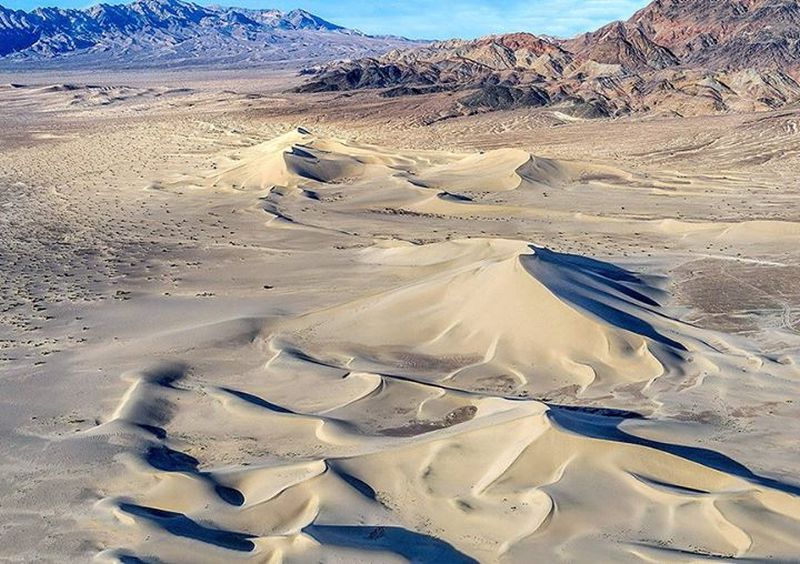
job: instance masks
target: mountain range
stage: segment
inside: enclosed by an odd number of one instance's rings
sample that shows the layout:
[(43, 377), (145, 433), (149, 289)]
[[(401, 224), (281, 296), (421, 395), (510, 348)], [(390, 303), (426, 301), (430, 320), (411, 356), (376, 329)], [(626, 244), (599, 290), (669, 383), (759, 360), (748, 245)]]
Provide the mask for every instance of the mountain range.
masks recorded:
[(329, 60), (380, 54), (394, 48), (416, 44), (403, 38), (387, 36), (372, 36), (331, 23), (303, 10), (282, 11), (271, 9), (260, 10), (200, 5), (180, 0), (139, 0), (125, 5), (100, 4), (83, 10), (51, 8), (38, 8), (29, 12), (0, 7), (0, 66), (16, 68), (64, 67), (98, 68), (115, 67), (216, 66), (237, 67), (267, 64), (292, 68)]
[(408, 49), (394, 50), (382, 56), (330, 64), (309, 71), (313, 76), (298, 90), (310, 92), (381, 89), (381, 95), (389, 97), (446, 91), (460, 93), (456, 105), (460, 113), (530, 106), (552, 106), (580, 116), (611, 116), (634, 112), (672, 112), (680, 114), (777, 108), (800, 100), (800, 8), (797, 0), (656, 0), (626, 20), (611, 23), (595, 31), (566, 40), (521, 33), (492, 36), (474, 40), (448, 40)]
[(520, 32), (469, 40), (455, 39), (430, 43), (391, 36), (372, 36), (331, 23), (306, 11), (203, 6), (181, 0), (138, 0), (126, 5), (100, 4), (83, 10), (40, 8), (28, 12), (0, 7), (0, 69), (73, 69), (209, 67), (214, 68), (265, 67), (301, 70), (306, 77), (301, 93), (376, 89), (385, 97), (448, 93), (454, 104), (450, 116), (502, 109), (548, 106), (578, 117), (604, 117), (639, 112), (669, 112), (683, 115), (727, 111), (748, 111), (779, 108), (800, 101), (800, 2), (796, 0), (655, 0), (626, 21), (613, 22), (598, 29), (566, 40)]

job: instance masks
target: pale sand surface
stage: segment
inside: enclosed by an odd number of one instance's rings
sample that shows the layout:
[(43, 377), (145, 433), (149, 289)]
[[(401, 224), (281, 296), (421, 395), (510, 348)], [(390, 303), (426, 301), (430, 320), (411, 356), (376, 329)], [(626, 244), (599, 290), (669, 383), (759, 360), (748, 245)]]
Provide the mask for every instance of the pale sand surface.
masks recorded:
[(0, 372), (0, 559), (11, 561), (233, 562), (703, 561), (732, 558), (787, 561), (800, 559), (799, 394), (800, 240), (800, 112), (577, 122), (551, 112), (512, 112), (436, 121), (440, 99), (283, 94), (295, 78), (224, 75), (0, 76), (0, 81), (29, 87), (0, 86)]

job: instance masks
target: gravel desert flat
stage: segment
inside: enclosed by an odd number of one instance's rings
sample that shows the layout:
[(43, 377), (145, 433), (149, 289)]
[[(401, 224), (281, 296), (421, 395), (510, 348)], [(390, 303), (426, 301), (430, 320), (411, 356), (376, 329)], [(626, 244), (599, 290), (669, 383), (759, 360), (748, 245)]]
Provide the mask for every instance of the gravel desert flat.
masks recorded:
[[(11, 562), (689, 562), (727, 560), (792, 562), (800, 559), (800, 140), (800, 110), (794, 101), (771, 108), (745, 103), (709, 113), (703, 104), (670, 101), (670, 108), (592, 116), (560, 102), (469, 109), (452, 87), (396, 96), (378, 88), (309, 88), (339, 75), (339, 62), (309, 78), (287, 68), (214, 70), (51, 68), (27, 54), (22, 69), (0, 69), (0, 560)], [(370, 38), (358, 36), (357, 49), (372, 49)], [(414, 66), (417, 55), (390, 56)]]

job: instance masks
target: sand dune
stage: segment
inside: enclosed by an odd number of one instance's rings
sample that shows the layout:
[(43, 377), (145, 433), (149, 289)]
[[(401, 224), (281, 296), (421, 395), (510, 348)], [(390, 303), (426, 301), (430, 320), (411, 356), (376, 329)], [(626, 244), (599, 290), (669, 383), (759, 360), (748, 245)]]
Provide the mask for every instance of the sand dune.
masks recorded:
[[(423, 151), (399, 151), (316, 136), (304, 128), (220, 158), (225, 163), (208, 176), (190, 181), (193, 185), (266, 191), (266, 207), (280, 216), (310, 226), (358, 231), (345, 226), (363, 213), (380, 214), (389, 220), (398, 215), (412, 215), (458, 221), (508, 223), (510, 228), (524, 224), (551, 225), (557, 222), (563, 230), (589, 230), (609, 233), (628, 232), (668, 241), (671, 245), (686, 246), (714, 243), (793, 246), (800, 232), (800, 222), (766, 220), (733, 222), (683, 219), (655, 219), (624, 211), (609, 215), (574, 209), (579, 202), (600, 197), (629, 203), (632, 195), (657, 194), (658, 206), (679, 206), (689, 193), (681, 176), (636, 175), (608, 165), (540, 158), (520, 150), (505, 149), (476, 154)], [(398, 228), (392, 220), (386, 229)], [(703, 183), (722, 182), (705, 178)]]
[[(466, 388), (489, 386), (507, 387), (509, 391), (538, 395), (567, 387), (576, 387), (580, 394), (590, 387), (602, 389), (623, 383), (645, 382), (659, 376), (663, 370), (632, 322), (617, 329), (573, 308), (530, 273), (541, 259), (520, 242), (479, 240), (437, 244), (435, 251), (425, 249), (426, 269), (432, 270), (431, 253), (436, 253), (443, 268), (408, 286), (342, 306), (338, 311), (306, 316), (298, 338), (324, 362), (361, 370), (412, 374), (438, 367), (449, 387)], [(596, 293), (616, 294), (607, 301), (620, 300), (631, 306), (638, 297), (645, 301), (637, 306), (656, 303), (627, 286), (600, 273), (590, 275)], [(469, 264), (448, 266), (451, 249), (478, 247), (478, 255), (486, 253), (481, 247), (491, 246), (492, 255)], [(415, 248), (400, 248), (409, 264), (415, 264)], [(563, 276), (557, 264), (551, 267), (550, 275)], [(625, 315), (611, 305), (609, 315)], [(397, 264), (398, 252), (391, 254), (391, 264)], [(340, 351), (335, 360), (329, 351)]]
[[(691, 443), (694, 424), (660, 420), (658, 413), (685, 405), (685, 389), (700, 395), (734, 391), (727, 379), (738, 373), (741, 389), (766, 385), (761, 378), (795, 378), (796, 368), (755, 355), (722, 336), (681, 321), (667, 306), (666, 279), (580, 255), (562, 253), (519, 240), (484, 237), (423, 244), (383, 239), (348, 251), (353, 267), (390, 274), (389, 287), (295, 316), (253, 317), (161, 335), (149, 346), (217, 351), (259, 360), (233, 385), (224, 376), (206, 377), (183, 365), (163, 365), (127, 376), (129, 386), (110, 418), (90, 433), (137, 437), (126, 466), (143, 486), (98, 501), (97, 511), (130, 535), (125, 549), (108, 549), (100, 558), (113, 562), (137, 556), (177, 562), (230, 561), (334, 562), (415, 561), (693, 561), (718, 558), (791, 559), (800, 549), (800, 487), (756, 472), (724, 453)], [(532, 156), (515, 150), (474, 156), (400, 152), (315, 137), (304, 130), (238, 152), (238, 164), (195, 183), (225, 198), (229, 188), (249, 191), (276, 218), (262, 229), (323, 235), (334, 228), (328, 213), (294, 216), (307, 205), (368, 218), (373, 206), (425, 201), (434, 193), (521, 191), (531, 178)], [(546, 161), (536, 182), (553, 186), (553, 171), (572, 167)], [(558, 172), (559, 182), (576, 182), (578, 175)], [(669, 235), (685, 236), (679, 225)], [(481, 183), (483, 173), (497, 182)]]
[[(640, 280), (634, 273), (582, 257), (564, 256), (506, 241), (459, 241), (420, 247), (384, 247), (361, 252), (367, 262), (407, 268), (419, 254), (425, 269), (441, 269), (440, 258), (455, 257), (444, 269), (400, 289), (306, 315), (263, 332), (252, 344), (268, 359), (244, 390), (181, 383), (188, 376), (180, 366), (164, 366), (130, 378), (132, 384), (109, 421), (93, 432), (151, 433), (130, 469), (150, 477), (150, 485), (134, 497), (105, 498), (97, 507), (141, 534), (132, 553), (181, 562), (227, 559), (302, 561), (320, 558), (335, 561), (488, 561), (536, 558), (579, 560), (689, 560), (710, 557), (788, 558), (798, 550), (800, 488), (758, 476), (734, 460), (707, 449), (650, 439), (627, 426), (641, 419), (636, 413), (565, 405), (533, 399), (529, 393), (576, 381), (571, 364), (595, 362), (594, 378), (580, 387), (609, 389), (659, 375), (663, 369), (647, 349), (665, 345), (656, 335), (640, 334), (623, 309), (659, 307), (653, 298), (632, 289)], [(269, 456), (250, 455), (238, 465), (214, 467), (174, 449), (172, 436), (188, 426), (201, 429), (209, 445), (229, 434), (254, 436), (269, 448)], [(509, 367), (525, 345), (534, 366)], [(473, 350), (493, 354), (462, 368), (463, 359)], [(440, 334), (437, 323), (447, 320), (452, 329)], [(514, 296), (516, 307), (502, 304), (503, 296)], [(136, 429), (102, 431), (122, 423)], [(598, 304), (618, 304), (613, 314)], [(602, 339), (604, 347), (593, 349), (593, 339)], [(491, 343), (485, 332), (501, 338)], [(437, 293), (440, 282), (450, 290)], [(662, 294), (648, 286), (651, 297)]]
[(518, 189), (523, 179), (517, 171), (531, 159), (530, 155), (523, 151), (517, 150), (496, 150), (488, 153), (468, 156), (450, 163), (429, 168), (413, 176), (414, 181), (426, 187), (462, 191), (490, 192)]
[[(743, 164), (749, 136), (763, 133), (776, 153), (789, 146), (781, 118), (736, 131), (724, 121), (677, 138), (671, 121), (636, 124), (633, 130), (663, 137), (600, 136), (592, 123), (541, 127), (534, 141), (512, 142), (533, 123), (520, 114), (447, 121), (406, 134), (407, 119), (375, 127), (383, 102), (361, 109), (367, 117), (350, 128), (323, 116), (297, 129), (294, 98), (260, 103), (241, 95), (195, 90), (183, 94), (144, 85), (95, 93), (93, 88), (3, 87), (0, 96), (37, 121), (35, 131), (18, 124), (4, 144), (1, 172), (0, 232), (5, 236), (2, 319), (16, 324), (13, 338), (2, 338), (4, 398), (4, 469), (0, 558), (16, 560), (130, 562), (443, 562), (796, 560), (800, 550), (800, 492), (795, 451), (800, 370), (795, 329), (798, 224), (776, 174)], [(718, 169), (701, 167), (706, 150), (726, 164)], [(48, 114), (64, 121), (46, 128)], [(752, 210), (736, 203), (758, 199)]]
[[(709, 557), (787, 557), (798, 551), (798, 488), (759, 477), (732, 459), (708, 450), (648, 439), (626, 429), (635, 414), (555, 405), (531, 399), (503, 397), (504, 391), (457, 390), (448, 383), (424, 381), (444, 372), (441, 366), (417, 367), (424, 375), (353, 372), (313, 359), (292, 348), (282, 348), (269, 358), (260, 385), (247, 390), (179, 387), (185, 376), (180, 367), (164, 366), (132, 378), (132, 386), (106, 426), (123, 422), (152, 433), (140, 457), (131, 461), (130, 471), (150, 476), (149, 487), (134, 497), (105, 498), (97, 507), (142, 535), (132, 553), (108, 551), (111, 560), (126, 554), (149, 555), (176, 562), (216, 561), (222, 559), (305, 561), (322, 557), (336, 561), (390, 561), (408, 559), (463, 561), (526, 560), (532, 553), (542, 558), (679, 560)], [(263, 434), (273, 454), (266, 458), (251, 457), (238, 466), (200, 467), (197, 459), (173, 449), (171, 435), (202, 414), (206, 442), (221, 432)], [(343, 314), (338, 308), (319, 313), (335, 319)], [(165, 405), (179, 410), (165, 418)]]

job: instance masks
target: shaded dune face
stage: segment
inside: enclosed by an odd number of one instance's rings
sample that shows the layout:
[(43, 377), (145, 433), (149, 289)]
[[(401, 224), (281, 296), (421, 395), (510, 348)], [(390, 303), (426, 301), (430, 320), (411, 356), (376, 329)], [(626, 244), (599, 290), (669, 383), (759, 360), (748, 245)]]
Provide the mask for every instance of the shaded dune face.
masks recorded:
[[(245, 375), (212, 377), (192, 368), (192, 359), (125, 375), (131, 386), (107, 422), (90, 432), (124, 438), (132, 445), (128, 465), (140, 488), (103, 499), (97, 507), (124, 536), (118, 547), (102, 552), (99, 560), (191, 562), (367, 562), (694, 561), (708, 558), (791, 559), (800, 551), (800, 488), (758, 473), (725, 454), (688, 443), (681, 423), (653, 417), (668, 392), (702, 384), (700, 373), (715, 372), (740, 381), (750, 377), (733, 347), (725, 351), (733, 360), (720, 360), (721, 338), (679, 321), (667, 307), (664, 279), (590, 257), (561, 253), (521, 241), (487, 237), (418, 244), (395, 240), (376, 241), (347, 251), (353, 265), (393, 274), (393, 287), (365, 292), (338, 305), (279, 320), (239, 319), (164, 336), (162, 346), (189, 341), (192, 354), (214, 359), (237, 357), (258, 359)], [(519, 152), (477, 155), (401, 152), (319, 138), (301, 130), (242, 152), (231, 166), (196, 183), (224, 197), (230, 188), (252, 191), (272, 218), (265, 229), (290, 230), (295, 237), (331, 228), (329, 223), (312, 224), (299, 212), (313, 193), (327, 212), (420, 204), (443, 192), (525, 192), (530, 177), (550, 184), (578, 176), (573, 165), (537, 159)], [(763, 371), (779, 370), (762, 359)], [(473, 204), (446, 200), (453, 208)]]

